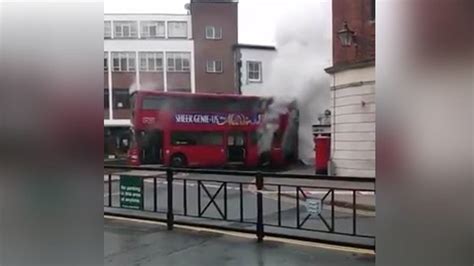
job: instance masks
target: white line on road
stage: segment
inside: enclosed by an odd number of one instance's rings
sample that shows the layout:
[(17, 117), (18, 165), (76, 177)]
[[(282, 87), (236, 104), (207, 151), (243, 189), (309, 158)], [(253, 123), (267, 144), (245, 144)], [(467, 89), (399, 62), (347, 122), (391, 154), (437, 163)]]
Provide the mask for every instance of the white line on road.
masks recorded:
[[(305, 193), (313, 195), (317, 194), (322, 195), (324, 195), (328, 193), (328, 191), (304, 191)], [(352, 191), (335, 191), (335, 195), (352, 195)], [(291, 190), (283, 191), (282, 189), (281, 194), (296, 194), (296, 192), (295, 190)], [(278, 191), (274, 191), (273, 190), (269, 191), (261, 191), (262, 194), (278, 194)], [(364, 194), (361, 192), (356, 192), (364, 195), (373, 195), (373, 193), (371, 194)], [(255, 191), (255, 189), (252, 190)]]

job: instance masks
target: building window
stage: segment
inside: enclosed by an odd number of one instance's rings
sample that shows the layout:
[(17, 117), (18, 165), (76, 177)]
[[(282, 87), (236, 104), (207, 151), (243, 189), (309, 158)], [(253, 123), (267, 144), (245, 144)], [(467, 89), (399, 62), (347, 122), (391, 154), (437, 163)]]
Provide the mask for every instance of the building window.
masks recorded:
[(163, 53), (159, 52), (141, 52), (139, 53), (140, 67), (140, 71), (149, 72), (159, 72), (163, 71)]
[(187, 38), (187, 22), (178, 22), (174, 21), (176, 22), (168, 22), (168, 37), (171, 38)]
[(251, 82), (261, 82), (262, 80), (262, 63), (257, 61), (247, 61), (247, 73), (248, 81)]
[(135, 21), (114, 21), (114, 38), (137, 38), (137, 22)]
[(108, 109), (109, 107), (109, 91), (106, 87), (104, 90), (104, 109)]
[(129, 89), (118, 89), (114, 88), (113, 91), (113, 97), (114, 109), (129, 109), (130, 107), (130, 100)]
[(215, 40), (218, 39), (222, 39), (222, 28), (217, 28), (213, 26), (206, 26), (205, 35), (206, 33), (206, 39), (211, 39)]
[(223, 65), (222, 61), (218, 60), (208, 60), (207, 62), (206, 71), (209, 73), (222, 73), (223, 71)]
[(141, 23), (140, 21), (141, 28), (141, 32), (140, 37), (143, 38), (164, 38), (165, 36), (165, 22), (161, 21), (142, 21)]
[(167, 70), (170, 72), (189, 72), (190, 70), (190, 53), (176, 52), (169, 52), (171, 53), (167, 53)]
[(376, 0), (371, 0), (370, 3), (370, 20), (375, 21), (376, 9)]
[(104, 72), (108, 72), (108, 52), (104, 52)]
[(111, 37), (111, 21), (104, 21), (104, 38), (106, 39), (110, 39)]
[(112, 54), (113, 66), (113, 71), (124, 72), (132, 72), (136, 71), (136, 64), (135, 53), (133, 52), (113, 52)]

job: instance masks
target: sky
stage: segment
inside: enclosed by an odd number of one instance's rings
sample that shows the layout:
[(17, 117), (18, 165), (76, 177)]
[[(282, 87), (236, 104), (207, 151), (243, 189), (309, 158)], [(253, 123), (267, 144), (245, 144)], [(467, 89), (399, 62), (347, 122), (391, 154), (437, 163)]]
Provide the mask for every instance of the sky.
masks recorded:
[[(320, 2), (329, 3), (331, 0), (239, 0), (239, 43), (269, 45), (274, 45), (276, 42), (276, 33), (278, 24), (287, 14), (289, 10), (304, 9), (307, 5), (314, 6), (314, 2)], [(104, 0), (104, 13), (111, 13), (186, 13), (184, 6), (190, 0)], [(319, 13), (326, 14), (325, 19), (329, 20), (331, 16), (330, 12), (314, 12)]]

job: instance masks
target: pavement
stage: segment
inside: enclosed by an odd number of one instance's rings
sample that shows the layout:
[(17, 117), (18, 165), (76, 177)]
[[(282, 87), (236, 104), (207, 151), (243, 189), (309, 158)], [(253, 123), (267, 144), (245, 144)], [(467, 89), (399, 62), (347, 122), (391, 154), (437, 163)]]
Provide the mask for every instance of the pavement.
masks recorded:
[(284, 266), (288, 265), (349, 266), (375, 265), (375, 254), (346, 248), (308, 243), (293, 242), (267, 238), (261, 243), (257, 243), (254, 236), (229, 234), (223, 232), (176, 226), (173, 231), (167, 231), (165, 226), (158, 223), (110, 218), (105, 217), (104, 222), (104, 265), (125, 266), (172, 265), (176, 266), (203, 265), (211, 265), (228, 266), (239, 265), (254, 266), (279, 265)]

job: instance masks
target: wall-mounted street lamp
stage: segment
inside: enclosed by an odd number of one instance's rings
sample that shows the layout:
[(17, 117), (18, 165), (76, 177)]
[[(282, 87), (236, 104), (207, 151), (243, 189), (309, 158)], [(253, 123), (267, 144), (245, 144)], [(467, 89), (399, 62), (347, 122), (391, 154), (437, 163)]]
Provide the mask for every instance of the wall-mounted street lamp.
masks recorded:
[(351, 30), (350, 29), (348, 26), (347, 21), (345, 21), (341, 30), (338, 31), (338, 36), (343, 47), (351, 47), (353, 43), (354, 44), (357, 45), (356, 40), (355, 32)]

